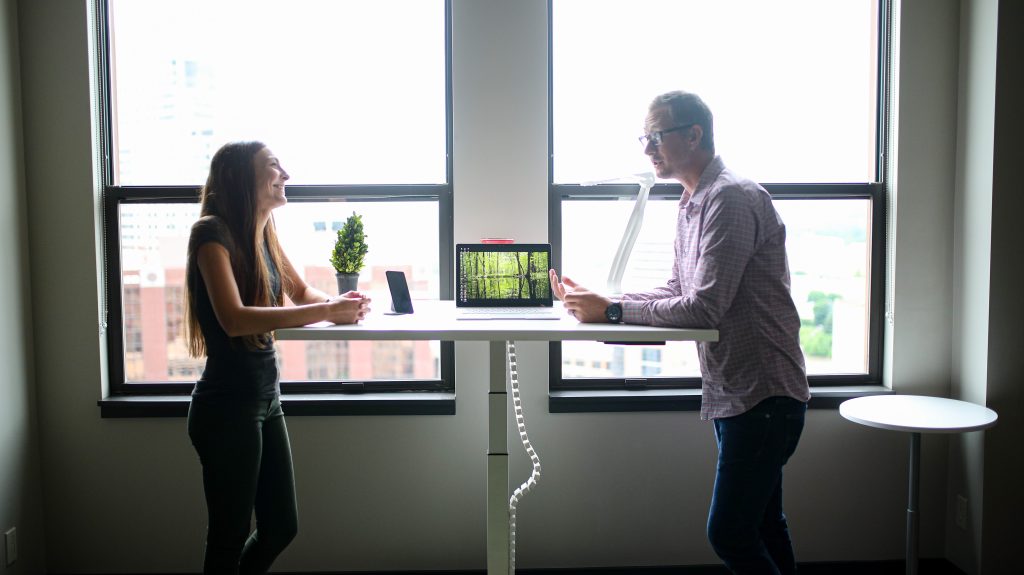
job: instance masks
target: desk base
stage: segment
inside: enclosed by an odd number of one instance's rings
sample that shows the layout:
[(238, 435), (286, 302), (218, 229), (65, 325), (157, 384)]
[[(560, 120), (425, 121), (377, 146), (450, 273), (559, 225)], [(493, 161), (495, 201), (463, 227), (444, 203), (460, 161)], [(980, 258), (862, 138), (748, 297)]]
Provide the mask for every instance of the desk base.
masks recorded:
[(508, 454), (488, 454), (487, 461), (487, 483), (488, 487), (487, 502), (487, 575), (493, 575), (500, 574), (505, 575), (509, 573), (510, 559), (510, 532), (508, 506)]
[(489, 346), (489, 382), (488, 407), (489, 429), (487, 464), (487, 498), (486, 502), (487, 522), (487, 575), (508, 575), (510, 570), (510, 541), (508, 476), (509, 472), (509, 457), (507, 443), (507, 415), (508, 405), (506, 387), (506, 341), (490, 341)]

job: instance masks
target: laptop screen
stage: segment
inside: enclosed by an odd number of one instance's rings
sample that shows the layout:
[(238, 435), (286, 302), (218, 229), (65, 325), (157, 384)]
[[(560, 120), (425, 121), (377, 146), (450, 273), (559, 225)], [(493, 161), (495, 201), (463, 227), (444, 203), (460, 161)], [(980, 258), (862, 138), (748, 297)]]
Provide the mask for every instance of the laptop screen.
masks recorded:
[(457, 244), (456, 249), (456, 307), (529, 307), (552, 306), (552, 296), (548, 275), (550, 264), (550, 244)]

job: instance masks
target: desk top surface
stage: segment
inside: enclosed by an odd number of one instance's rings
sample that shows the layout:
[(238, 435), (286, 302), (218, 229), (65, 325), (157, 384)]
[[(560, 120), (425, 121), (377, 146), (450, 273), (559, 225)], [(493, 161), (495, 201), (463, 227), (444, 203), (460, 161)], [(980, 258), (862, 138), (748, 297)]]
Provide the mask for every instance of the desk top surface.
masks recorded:
[(972, 403), (948, 398), (908, 395), (875, 395), (851, 399), (840, 404), (839, 413), (847, 419), (863, 425), (892, 430), (931, 433), (956, 433), (984, 429), (995, 425), (997, 418), (996, 412), (986, 407)]
[(374, 309), (362, 323), (351, 325), (336, 325), (325, 322), (299, 328), (276, 329), (276, 337), (281, 340), (435, 340), (458, 341), (554, 341), (573, 340), (626, 342), (630, 343), (676, 341), (718, 341), (718, 331), (707, 329), (668, 328), (606, 323), (584, 324), (569, 316), (561, 308), (561, 302), (554, 302), (559, 319), (551, 320), (456, 320), (454, 301), (418, 300), (413, 302), (415, 313), (407, 315), (391, 315)]

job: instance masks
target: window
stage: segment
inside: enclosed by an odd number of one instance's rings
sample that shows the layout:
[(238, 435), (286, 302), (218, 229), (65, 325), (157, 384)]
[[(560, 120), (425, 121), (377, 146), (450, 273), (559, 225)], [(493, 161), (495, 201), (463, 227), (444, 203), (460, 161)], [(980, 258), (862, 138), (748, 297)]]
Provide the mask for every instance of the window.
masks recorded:
[[(338, 292), (329, 257), (337, 231), (352, 212), (361, 214), (370, 248), (358, 287), (385, 305), (389, 298), (384, 270), (404, 270), (414, 298), (451, 298), (452, 255), (448, 2), (415, 0), (297, 0), (284, 4), (264, 0), (242, 3), (226, 0), (178, 0), (171, 2), (109, 0), (98, 7), (104, 27), (100, 42), (104, 141), (108, 160), (104, 167), (107, 331), (112, 394), (187, 393), (202, 372), (203, 360), (188, 357), (184, 337), (184, 276), (188, 233), (198, 214), (198, 189), (205, 180), (212, 154), (226, 141), (259, 140), (271, 147), (289, 172), (289, 204), (273, 212), (282, 247), (310, 284), (329, 293)], [(286, 342), (278, 342), (283, 392), (342, 391), (346, 381), (364, 382), (366, 390), (447, 391), (454, 389), (453, 345), (449, 342)]]
[[(774, 197), (776, 208), (786, 224), (792, 291), (802, 322), (800, 336), (812, 385), (866, 384), (880, 382), (881, 324), (879, 318), (883, 295), (885, 176), (883, 167), (888, 5), (877, 0), (814, 1), (725, 0), (713, 2), (574, 0), (551, 0), (550, 230), (556, 266), (580, 283), (608, 294), (609, 269), (634, 206), (641, 174), (653, 171), (637, 140), (649, 103), (658, 94), (679, 88), (700, 94), (714, 113), (716, 150), (730, 168), (762, 183)], [(687, 341), (654, 346), (619, 346), (580, 342), (551, 344), (551, 390), (700, 387), (695, 346)], [(638, 291), (664, 285), (671, 273), (676, 212), (681, 189), (678, 183), (658, 180), (652, 189), (640, 230), (623, 275), (622, 292)]]

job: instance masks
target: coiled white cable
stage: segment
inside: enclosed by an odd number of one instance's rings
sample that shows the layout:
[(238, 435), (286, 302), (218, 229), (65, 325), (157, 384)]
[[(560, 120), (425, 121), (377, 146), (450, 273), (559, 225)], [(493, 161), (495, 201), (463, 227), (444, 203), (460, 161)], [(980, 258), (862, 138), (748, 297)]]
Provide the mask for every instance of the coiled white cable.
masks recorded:
[(539, 458), (531, 444), (527, 434), (521, 399), (518, 385), (517, 362), (514, 341), (507, 341), (508, 362), (514, 412), (519, 433), (523, 446), (532, 463), (532, 472), (529, 478), (516, 489), (512, 494), (509, 501), (509, 531), (510, 543), (509, 566), (511, 575), (515, 573), (516, 541), (516, 511), (517, 505), (522, 496), (536, 485), (541, 473), (541, 467)]

